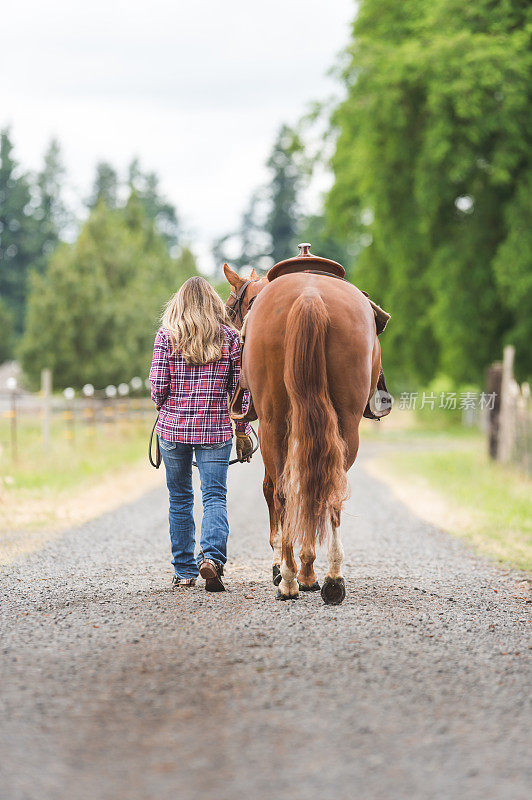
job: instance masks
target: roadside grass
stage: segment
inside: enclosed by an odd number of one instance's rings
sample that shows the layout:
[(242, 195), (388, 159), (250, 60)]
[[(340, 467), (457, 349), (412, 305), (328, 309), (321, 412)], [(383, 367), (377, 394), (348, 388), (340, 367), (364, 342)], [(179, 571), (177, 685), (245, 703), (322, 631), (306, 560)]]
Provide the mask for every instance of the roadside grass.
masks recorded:
[[(39, 419), (20, 418), (17, 427), (17, 458), (13, 458), (10, 440), (9, 420), (0, 420), (0, 563), (35, 549), (50, 537), (48, 533), (79, 524), (154, 487), (157, 477), (147, 464), (147, 440), (152, 422), (148, 416), (133, 420), (122, 419), (90, 426), (78, 424), (73, 432), (61, 421), (54, 421), (51, 432), (51, 445), (46, 453), (43, 449)], [(21, 540), (16, 531), (24, 531), (28, 535)]]
[(54, 423), (51, 432), (51, 444), (48, 452), (43, 451), (40, 422), (31, 420), (20, 421), (17, 427), (17, 458), (13, 460), (10, 442), (9, 423), (3, 419), (0, 423), (0, 485), (4, 491), (13, 492), (24, 489), (33, 491), (46, 490), (60, 491), (101, 476), (119, 467), (139, 461), (146, 454), (147, 440), (151, 423), (147, 417), (132, 421), (123, 420), (95, 426), (78, 425), (72, 438), (66, 438), (69, 432), (63, 423)]
[(363, 419), (361, 424), (360, 433), (361, 440), (394, 442), (395, 443), (408, 442), (413, 440), (423, 442), (450, 440), (459, 441), (476, 441), (479, 437), (478, 428), (464, 426), (458, 422), (445, 425), (436, 425), (426, 424), (425, 421), (407, 412), (396, 412), (402, 415), (398, 421), (390, 418), (385, 418), (379, 422)]
[[(466, 434), (454, 432), (445, 434), (445, 450), (430, 445), (429, 436), (434, 442), (434, 432), (417, 430), (416, 440), (427, 436), (427, 447), (411, 452), (389, 453), (386, 458), (386, 465), (394, 478), (403, 480), (413, 478), (421, 492), (424, 487), (438, 494), (456, 513), (454, 517), (460, 519), (460, 511), (464, 512), (461, 522), (455, 523), (449, 532), (465, 539), (481, 553), (524, 570), (532, 571), (532, 479), (516, 470), (490, 461), (487, 455), (485, 438), (477, 430)], [(404, 440), (413, 433), (404, 431), (400, 438)]]

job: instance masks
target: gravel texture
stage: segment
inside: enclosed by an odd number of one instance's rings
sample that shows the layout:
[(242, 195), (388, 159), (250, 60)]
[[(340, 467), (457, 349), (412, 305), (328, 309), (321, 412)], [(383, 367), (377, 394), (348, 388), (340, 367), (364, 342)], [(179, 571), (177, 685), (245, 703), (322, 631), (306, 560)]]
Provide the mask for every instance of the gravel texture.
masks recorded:
[[(416, 518), (358, 464), (351, 472), (352, 496), (343, 515), (344, 571), (348, 594), (342, 607), (325, 606), (317, 592), (283, 604), (274, 600), (266, 507), (262, 497), (260, 459), (230, 469), (230, 551), (225, 594), (208, 595), (200, 584), (194, 589), (171, 593), (166, 491), (163, 485), (143, 498), (67, 533), (4, 571), (1, 586), (1, 650), (0, 797), (4, 800), (112, 800), (169, 797), (231, 799), (235, 797), (337, 800), (528, 799), (532, 793), (531, 754), (531, 686), (530, 591), (525, 576), (482, 561), (459, 542)], [(325, 574), (324, 553), (319, 553), (318, 576)], [(376, 445), (365, 445), (365, 452), (374, 456)]]

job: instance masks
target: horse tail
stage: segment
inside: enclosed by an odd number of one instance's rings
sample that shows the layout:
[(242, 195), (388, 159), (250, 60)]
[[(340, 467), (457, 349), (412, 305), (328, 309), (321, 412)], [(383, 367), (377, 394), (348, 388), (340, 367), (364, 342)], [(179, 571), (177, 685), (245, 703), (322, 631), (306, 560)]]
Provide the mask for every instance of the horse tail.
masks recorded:
[(337, 415), (330, 398), (326, 366), (325, 345), (329, 322), (328, 312), (318, 290), (309, 286), (294, 302), (289, 312), (286, 325), (284, 379), (290, 403), (287, 454), (281, 484), (284, 510), (283, 526), (291, 543), (299, 540), (302, 544), (314, 545), (316, 540), (323, 541), (329, 516), (335, 525), (339, 525), (341, 507), (348, 494), (345, 465), (347, 448), (339, 432)]

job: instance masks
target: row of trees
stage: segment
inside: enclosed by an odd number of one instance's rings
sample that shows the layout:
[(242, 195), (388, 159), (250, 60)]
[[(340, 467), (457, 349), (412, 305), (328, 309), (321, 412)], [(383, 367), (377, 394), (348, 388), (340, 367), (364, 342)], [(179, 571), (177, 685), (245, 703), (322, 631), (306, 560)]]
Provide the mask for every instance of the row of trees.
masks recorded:
[[(478, 0), (472, 5), (456, 0), (361, 0), (341, 68), (344, 96), (329, 116), (325, 137), (334, 184), (314, 216), (304, 214), (302, 199), (317, 160), (308, 139), (309, 123), (281, 127), (268, 160), (269, 182), (254, 192), (238, 229), (214, 244), (215, 262), (264, 269), (294, 253), (298, 240), (311, 240), (313, 252), (338, 260), (348, 268), (351, 279), (393, 315), (382, 342), (386, 369), (398, 389), (444, 374), (456, 382), (481, 382), (486, 365), (499, 356), (506, 341), (517, 345), (517, 370), (523, 377), (532, 374), (532, 203), (532, 7), (527, 0)], [(29, 176), (14, 161), (9, 133), (3, 132), (0, 145), (0, 360), (17, 352), (33, 382), (44, 365), (53, 367), (59, 383), (116, 382), (132, 372), (142, 372), (149, 357), (153, 325), (162, 302), (196, 267), (191, 253), (184, 246), (176, 210), (161, 194), (156, 174), (144, 172), (134, 160), (123, 181), (108, 163), (99, 164), (81, 227), (63, 200), (64, 171), (58, 145), (52, 141), (39, 173)]]
[(386, 362), (404, 377), (427, 381), (439, 370), (457, 381), (482, 380), (485, 366), (500, 355), (505, 340), (517, 345), (521, 374), (532, 372), (532, 319), (532, 6), (525, 0), (479, 0), (471, 5), (457, 0), (411, 0), (407, 3), (361, 0), (343, 75), (347, 96), (331, 118), (338, 139), (333, 159), (334, 185), (326, 200), (327, 221), (336, 235), (357, 241), (359, 250), (352, 276), (391, 311), (393, 318), (383, 340)]
[(145, 374), (149, 363), (155, 326), (163, 303), (186, 278), (196, 273), (196, 262), (190, 250), (181, 244), (180, 227), (175, 208), (161, 194), (156, 174), (143, 172), (137, 160), (133, 161), (123, 182), (111, 165), (102, 162), (97, 166), (94, 184), (85, 204), (85, 219), (81, 224), (63, 202), (64, 171), (57, 142), (52, 142), (46, 154), (42, 171), (33, 176), (20, 170), (13, 157), (9, 131), (3, 131), (0, 140), (0, 348), (0, 361), (17, 355), (32, 386), (37, 386), (42, 367), (53, 368), (56, 385), (78, 387), (89, 381), (97, 386), (118, 382), (132, 374)]
[(339, 261), (348, 267), (350, 278), (393, 314), (382, 342), (386, 369), (397, 386), (425, 383), (442, 373), (456, 382), (482, 382), (486, 365), (500, 356), (504, 342), (516, 344), (521, 376), (532, 374), (532, 116), (532, 8), (527, 0), (480, 0), (472, 5), (456, 0), (411, 0), (407, 3), (361, 0), (340, 71), (346, 97), (331, 113), (328, 134), (332, 150), (333, 186), (324, 199), (322, 212), (310, 218), (301, 214), (301, 195), (315, 164), (301, 130), (308, 129), (307, 120), (297, 131), (283, 126), (267, 163), (272, 180), (253, 195), (238, 232), (218, 242), (215, 253), (220, 261), (235, 239), (240, 248), (235, 264), (268, 268), (271, 264), (294, 253), (297, 239), (312, 241), (312, 251)]

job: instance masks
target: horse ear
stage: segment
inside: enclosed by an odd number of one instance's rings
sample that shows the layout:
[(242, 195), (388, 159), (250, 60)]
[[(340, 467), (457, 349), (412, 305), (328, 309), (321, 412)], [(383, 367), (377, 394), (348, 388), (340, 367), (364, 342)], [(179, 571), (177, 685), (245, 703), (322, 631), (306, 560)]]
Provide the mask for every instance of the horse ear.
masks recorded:
[(258, 280), (258, 275), (256, 272), (254, 267), (253, 267), (249, 277), (250, 280)]
[(225, 276), (230, 285), (236, 289), (238, 289), (245, 281), (233, 270), (229, 267), (227, 263), (225, 263), (223, 268)]

